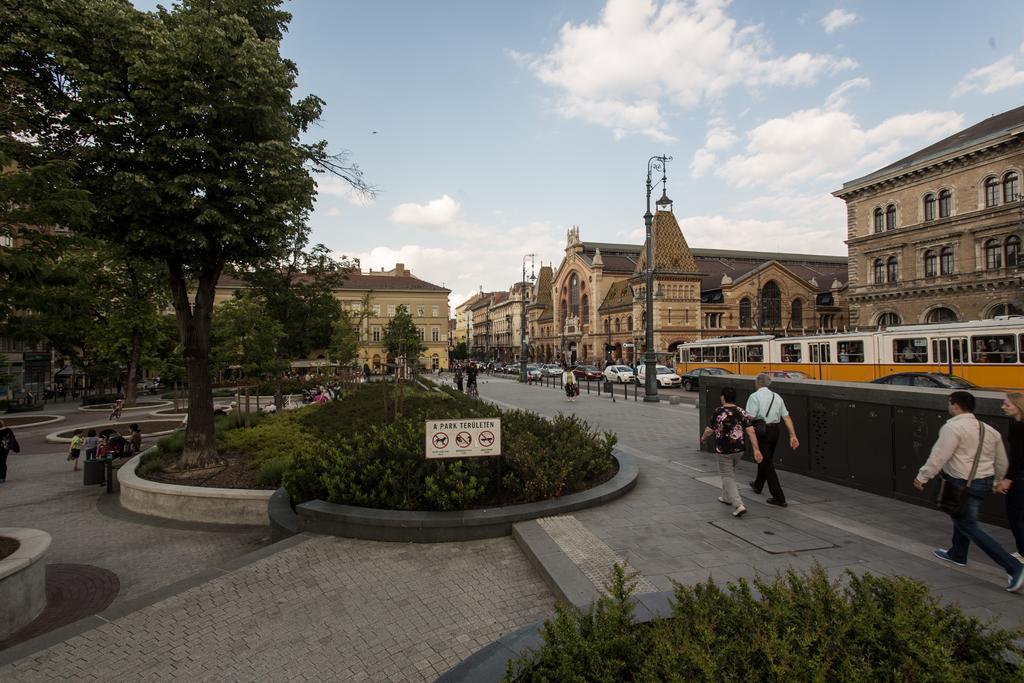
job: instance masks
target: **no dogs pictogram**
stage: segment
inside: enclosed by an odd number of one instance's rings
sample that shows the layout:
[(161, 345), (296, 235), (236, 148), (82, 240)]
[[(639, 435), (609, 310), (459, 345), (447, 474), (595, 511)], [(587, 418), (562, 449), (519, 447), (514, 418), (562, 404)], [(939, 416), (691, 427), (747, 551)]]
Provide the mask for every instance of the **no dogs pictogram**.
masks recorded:
[(435, 447), (441, 449), (447, 447), (449, 441), (448, 436), (444, 433), (439, 432), (435, 434), (432, 438), (432, 442)]
[(484, 431), (479, 434), (478, 441), (482, 447), (490, 447), (494, 442), (494, 436), (493, 432), (489, 431)]
[(463, 431), (456, 434), (456, 442), (459, 447), (465, 448), (469, 447), (472, 443), (472, 437), (469, 432)]

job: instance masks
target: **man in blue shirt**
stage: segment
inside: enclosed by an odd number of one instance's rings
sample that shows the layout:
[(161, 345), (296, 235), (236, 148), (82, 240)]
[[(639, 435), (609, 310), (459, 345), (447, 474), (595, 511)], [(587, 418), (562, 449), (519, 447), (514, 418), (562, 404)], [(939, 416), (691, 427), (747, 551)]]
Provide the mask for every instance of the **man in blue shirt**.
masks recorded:
[(780, 435), (780, 422), (784, 422), (788, 430), (790, 447), (795, 451), (799, 446), (794, 425), (781, 396), (770, 390), (771, 376), (763, 372), (755, 378), (755, 392), (749, 396), (746, 406), (746, 411), (754, 420), (761, 419), (766, 422), (766, 434), (758, 439), (763, 458), (758, 464), (757, 478), (749, 484), (756, 493), (761, 493), (766, 482), (772, 496), (765, 502), (782, 507), (787, 507), (785, 495), (781, 487), (774, 464), (774, 454)]

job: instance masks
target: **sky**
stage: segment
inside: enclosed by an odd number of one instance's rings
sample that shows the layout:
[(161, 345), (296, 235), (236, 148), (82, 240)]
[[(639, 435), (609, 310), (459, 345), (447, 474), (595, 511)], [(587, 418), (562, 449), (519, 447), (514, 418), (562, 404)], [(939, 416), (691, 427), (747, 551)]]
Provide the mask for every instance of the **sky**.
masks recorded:
[(1024, 104), (1024, 4), (1016, 0), (959, 1), (669, 0), (521, 0), (515, 2), (294, 0), (283, 6), (294, 15), (281, 51), (299, 66), (298, 97), (312, 92), (327, 102), (314, 138), (326, 140), (332, 152), (348, 152), (378, 192), (370, 202), (353, 194), (335, 177), (318, 177), (318, 196), (311, 222), (313, 240), (379, 271), (403, 262), (416, 276), (451, 289), (453, 308), (477, 290), (504, 290), (520, 278), (525, 255), (557, 266), (564, 254), (567, 228), (578, 225), (583, 241), (642, 243), (647, 161), (653, 155), (669, 154), (667, 191), (690, 246), (845, 255), (845, 203), (829, 194), (848, 182), (985, 118)]

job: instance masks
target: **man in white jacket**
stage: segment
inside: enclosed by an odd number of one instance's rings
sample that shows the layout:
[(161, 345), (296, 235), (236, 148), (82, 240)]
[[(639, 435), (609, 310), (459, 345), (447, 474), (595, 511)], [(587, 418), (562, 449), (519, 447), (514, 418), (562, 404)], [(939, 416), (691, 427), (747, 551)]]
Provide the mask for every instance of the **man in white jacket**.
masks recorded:
[(964, 512), (953, 517), (952, 545), (947, 549), (934, 550), (934, 556), (960, 566), (966, 566), (968, 550), (972, 541), (995, 562), (1003, 568), (1009, 576), (1007, 591), (1018, 592), (1024, 584), (1024, 565), (1011, 556), (1001, 545), (977, 524), (978, 510), (983, 499), (993, 491), (994, 482), (1001, 482), (1008, 467), (1008, 462), (1001, 436), (994, 428), (979, 421), (974, 415), (975, 399), (971, 393), (956, 390), (950, 395), (948, 409), (951, 417), (942, 427), (928, 459), (915, 478), (914, 485), (919, 490), (923, 490), (926, 483), (937, 475), (962, 490), (970, 476), (981, 439), (981, 445), (977, 467)]

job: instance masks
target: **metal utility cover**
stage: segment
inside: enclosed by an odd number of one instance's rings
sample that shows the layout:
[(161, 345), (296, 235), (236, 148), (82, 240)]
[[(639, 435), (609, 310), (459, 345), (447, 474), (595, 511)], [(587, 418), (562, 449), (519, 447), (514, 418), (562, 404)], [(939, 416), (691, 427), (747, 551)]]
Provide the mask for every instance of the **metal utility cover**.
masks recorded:
[(777, 554), (834, 548), (835, 544), (796, 529), (786, 524), (771, 518), (747, 518), (718, 521), (711, 521), (710, 524), (771, 554)]

